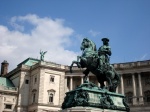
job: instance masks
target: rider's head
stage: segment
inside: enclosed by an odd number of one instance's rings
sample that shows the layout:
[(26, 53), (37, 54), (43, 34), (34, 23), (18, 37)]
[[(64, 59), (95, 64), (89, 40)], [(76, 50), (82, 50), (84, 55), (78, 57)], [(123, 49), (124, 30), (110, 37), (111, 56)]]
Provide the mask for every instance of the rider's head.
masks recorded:
[(103, 43), (104, 45), (108, 45), (109, 39), (107, 38), (102, 38)]

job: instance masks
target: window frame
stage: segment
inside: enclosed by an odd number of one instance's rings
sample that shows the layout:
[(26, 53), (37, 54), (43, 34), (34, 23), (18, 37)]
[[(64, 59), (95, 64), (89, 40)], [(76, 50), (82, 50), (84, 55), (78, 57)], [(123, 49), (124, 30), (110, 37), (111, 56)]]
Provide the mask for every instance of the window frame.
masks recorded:
[(50, 104), (54, 104), (54, 100), (55, 92), (57, 92), (53, 89), (47, 91), (48, 93), (48, 103)]
[(29, 84), (29, 80), (27, 79), (25, 79), (25, 84)]
[(54, 83), (55, 81), (55, 76), (51, 75), (50, 76), (50, 80), (49, 78), (50, 82), (50, 83)]
[[(5, 104), (5, 109), (12, 109), (12, 104)], [(10, 106), (10, 108), (8, 108)], [(8, 106), (8, 107), (7, 106)]]

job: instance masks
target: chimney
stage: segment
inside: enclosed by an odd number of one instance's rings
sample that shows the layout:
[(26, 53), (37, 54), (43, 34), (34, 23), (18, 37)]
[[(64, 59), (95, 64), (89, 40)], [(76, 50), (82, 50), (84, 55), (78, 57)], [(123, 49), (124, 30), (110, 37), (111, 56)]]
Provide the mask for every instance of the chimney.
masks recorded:
[(5, 60), (1, 63), (1, 76), (4, 77), (2, 76), (6, 77), (5, 76), (8, 72), (8, 67), (9, 63)]

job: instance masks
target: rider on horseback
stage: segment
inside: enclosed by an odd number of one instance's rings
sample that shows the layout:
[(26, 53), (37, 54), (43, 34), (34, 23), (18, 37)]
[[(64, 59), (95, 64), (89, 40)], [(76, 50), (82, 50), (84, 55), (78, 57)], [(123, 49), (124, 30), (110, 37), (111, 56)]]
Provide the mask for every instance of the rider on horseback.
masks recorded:
[(109, 39), (107, 38), (102, 38), (103, 44), (99, 49), (98, 51), (99, 59), (98, 58), (99, 62), (98, 70), (102, 73), (108, 70), (110, 68), (108, 68), (110, 65), (109, 60), (109, 56), (111, 56), (111, 49), (108, 42), (109, 42)]
[(85, 74), (84, 78), (84, 82), (86, 83), (89, 72), (91, 72), (96, 76), (101, 88), (105, 88), (104, 80), (108, 82), (108, 90), (112, 92), (115, 92), (118, 85), (119, 85), (120, 81), (120, 77), (117, 73), (114, 68), (109, 62), (109, 56), (111, 56), (111, 49), (108, 42), (109, 42), (109, 39), (107, 38), (102, 38), (103, 44), (99, 49), (97, 52), (95, 43), (87, 38), (84, 38), (81, 44), (81, 50), (83, 51), (81, 56), (77, 56), (77, 61), (73, 61), (70, 67), (70, 71), (72, 72), (72, 70), (73, 64), (77, 64), (78, 68), (86, 68), (83, 72), (83, 74)]

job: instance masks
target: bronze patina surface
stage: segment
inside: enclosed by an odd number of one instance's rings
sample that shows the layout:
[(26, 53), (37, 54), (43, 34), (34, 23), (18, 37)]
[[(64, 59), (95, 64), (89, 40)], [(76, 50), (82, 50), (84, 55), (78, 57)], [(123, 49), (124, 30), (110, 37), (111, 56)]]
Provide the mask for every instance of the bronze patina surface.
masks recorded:
[[(74, 90), (70, 91), (66, 93), (66, 96), (62, 105), (62, 109), (63, 109), (80, 106), (87, 107), (91, 107), (103, 109), (107, 109), (121, 111), (125, 111), (129, 112), (131, 110), (130, 109), (125, 100), (125, 96), (121, 94), (116, 93), (116, 89), (120, 83), (120, 76), (116, 71), (113, 66), (109, 62), (111, 54), (111, 48), (109, 45), (109, 39), (107, 38), (102, 38), (103, 45), (97, 50), (96, 47), (95, 43), (87, 38), (84, 38), (81, 44), (82, 55), (81, 56), (77, 56), (77, 61), (73, 61), (70, 67), (70, 72), (74, 72), (72, 70), (73, 64), (77, 64), (78, 68), (86, 68), (84, 72), (83, 70), (84, 78), (84, 83), (82, 84)], [(92, 83), (87, 81), (87, 79), (89, 72), (91, 72), (96, 76), (99, 83), (100, 83), (100, 87)], [(108, 86), (106, 87), (104, 83), (106, 81), (108, 82)]]

